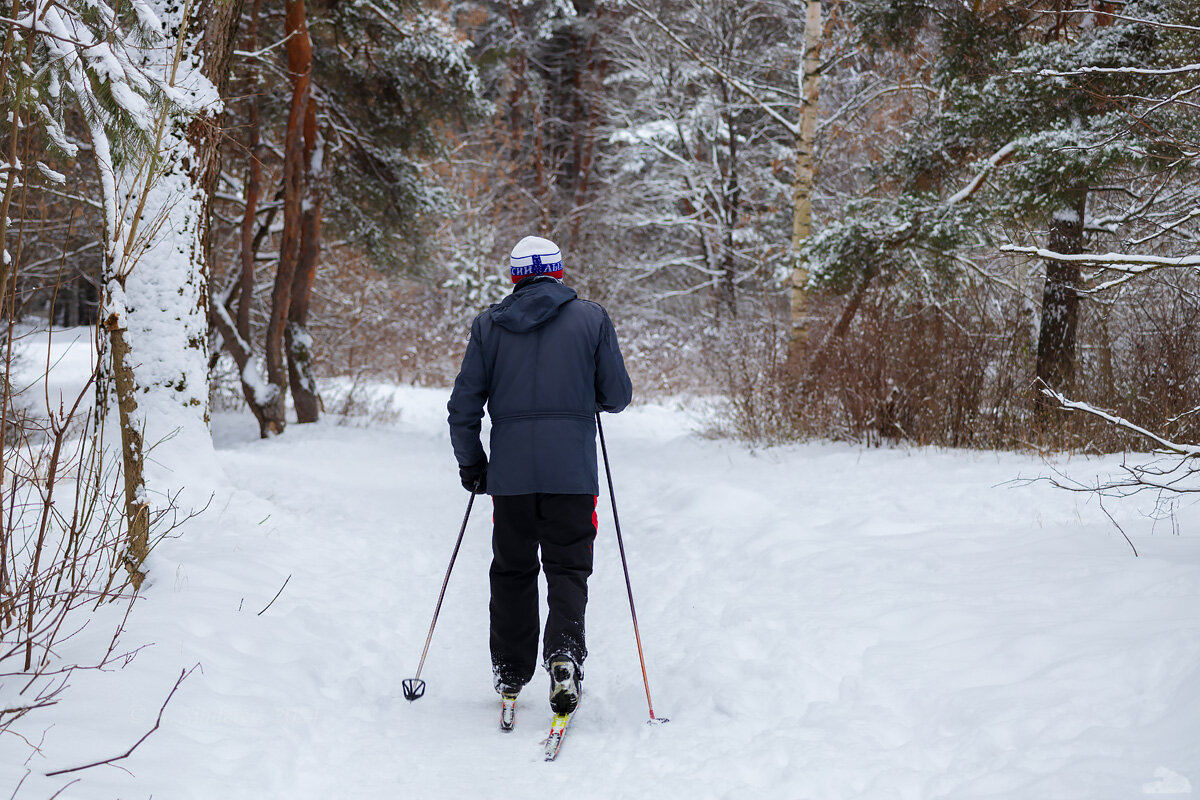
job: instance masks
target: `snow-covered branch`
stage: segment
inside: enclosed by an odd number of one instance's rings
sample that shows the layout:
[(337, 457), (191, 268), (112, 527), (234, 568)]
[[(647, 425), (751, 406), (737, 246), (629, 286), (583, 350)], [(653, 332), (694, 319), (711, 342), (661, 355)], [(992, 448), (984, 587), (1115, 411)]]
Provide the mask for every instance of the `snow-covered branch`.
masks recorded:
[(1044, 396), (1053, 400), (1065, 411), (1080, 411), (1099, 418), (1109, 423), (1153, 441), (1165, 451), (1188, 458), (1200, 457), (1200, 446), (1172, 442), (1124, 418), (1082, 402), (1070, 400), (1060, 393), (1042, 384), (1040, 390)]
[(293, 32), (288, 34), (278, 41), (254, 51), (248, 51), (235, 49), (232, 53), (239, 58), (252, 58), (256, 59), (284, 45), (297, 34)]
[(1171, 23), (1150, 19), (1137, 17), (1094, 8), (1085, 9), (1056, 9), (1052, 11), (1042, 11), (1042, 13), (1086, 15), (1090, 16), (1094, 15), (1163, 29), (1190, 32), (1200, 32), (1200, 27), (1176, 23)]
[(964, 187), (947, 199), (946, 204), (951, 205), (967, 200), (977, 191), (992, 171), (1010, 157), (1015, 150), (1015, 142), (1009, 142), (994, 153), (980, 172)]
[(1086, 253), (1074, 254), (1060, 253), (1044, 248), (1010, 245), (1003, 245), (1000, 249), (1005, 252), (1028, 254), (1047, 260), (1063, 262), (1098, 265), (1110, 270), (1138, 274), (1166, 267), (1200, 267), (1200, 255), (1173, 257), (1119, 253), (1091, 254)]
[(715, 74), (737, 91), (760, 108), (783, 127), (794, 137), (799, 137), (801, 133), (799, 124), (786, 118), (737, 77), (731, 75), (695, 49), (672, 30), (655, 14), (634, 0), (628, 0), (628, 4), (658, 28), (698, 63)]
[(1147, 68), (1126, 66), (1122, 67), (1110, 67), (1092, 66), (1062, 71), (1046, 69), (1038, 70), (1035, 74), (1042, 77), (1070, 77), (1095, 74), (1125, 74), (1148, 75), (1174, 75), (1195, 73), (1200, 72), (1200, 63), (1170, 68)]

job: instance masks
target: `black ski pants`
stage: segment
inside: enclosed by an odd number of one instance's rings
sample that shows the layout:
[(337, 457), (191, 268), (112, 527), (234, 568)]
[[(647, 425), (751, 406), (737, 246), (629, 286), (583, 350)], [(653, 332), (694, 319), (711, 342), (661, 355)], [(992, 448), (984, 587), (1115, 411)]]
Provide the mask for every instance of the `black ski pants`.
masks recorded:
[(543, 663), (547, 665), (552, 655), (567, 654), (581, 667), (586, 655), (584, 620), (587, 598), (587, 580), (593, 568), (593, 545), (596, 533), (596, 497), (589, 495), (539, 493), (509, 496), (494, 496), (493, 560), (490, 571), (490, 645), (496, 686), (520, 687), (532, 679), (537, 661), (539, 622), (538, 580), (539, 563), (546, 576), (548, 613), (543, 640)]

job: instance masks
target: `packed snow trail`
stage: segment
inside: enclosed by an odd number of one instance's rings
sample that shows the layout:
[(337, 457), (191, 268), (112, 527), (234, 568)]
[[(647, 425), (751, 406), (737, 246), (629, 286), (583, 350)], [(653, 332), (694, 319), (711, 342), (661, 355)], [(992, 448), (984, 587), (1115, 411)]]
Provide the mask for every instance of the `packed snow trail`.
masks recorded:
[[(1200, 515), (1191, 505), (1178, 509), (1182, 536), (1153, 524), (1133, 502), (1108, 506), (1142, 553), (1138, 559), (1095, 502), (1039, 483), (1013, 486), (1012, 479), (1047, 474), (1053, 467), (1021, 455), (812, 444), (756, 451), (692, 434), (693, 419), (679, 410), (644, 405), (604, 420), (656, 713), (672, 722), (650, 727), (605, 487), (591, 590), (584, 698), (560, 759), (547, 765), (540, 745), (550, 721), (544, 672), (522, 694), (515, 732), (500, 733), (487, 651), (488, 502), (476, 502), (423, 672), (428, 692), (414, 704), (403, 701), (400, 681), (413, 676), (468, 496), (459, 486), (444, 424), (445, 391), (403, 389), (399, 422), (376, 427), (294, 426), (274, 441), (259, 441), (250, 416), (219, 417), (214, 426), (227, 483), (216, 487), (207, 511), (154, 553), (147, 597), (135, 610), (126, 643), (154, 642), (123, 671), (73, 679), (72, 698), (87, 697), (87, 708), (65, 704), (25, 787), (34, 796), (67, 783), (39, 773), (119, 753), (148, 729), (180, 670), (201, 663), (164, 713), (162, 725), (123, 766), (90, 771), (62, 797), (260, 798), (633, 798), (678, 799), (774, 797), (792, 799), (1076, 798), (1102, 800), (1191, 791), (1200, 773)], [(1083, 478), (1118, 462), (1075, 459), (1060, 466)]]

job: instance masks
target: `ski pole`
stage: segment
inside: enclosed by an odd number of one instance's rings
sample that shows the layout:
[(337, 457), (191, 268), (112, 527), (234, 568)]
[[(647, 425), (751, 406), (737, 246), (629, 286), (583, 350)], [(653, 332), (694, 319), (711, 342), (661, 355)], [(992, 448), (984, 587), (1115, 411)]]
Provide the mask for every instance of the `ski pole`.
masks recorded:
[(605, 440), (599, 410), (596, 414), (597, 427), (605, 466), (605, 470), (614, 518), (614, 525), (630, 604), (632, 620), (644, 684), (650, 719), (649, 723), (664, 723), (670, 721), (666, 718), (657, 718), (654, 712), (636, 613), (627, 562), (616, 505), (615, 494)]
[(454, 549), (449, 562), (419, 664), (416, 676), (402, 681), (403, 692), (405, 699), (411, 702), (422, 697), (425, 691), (425, 683), (420, 677), (430, 645), (437, 620), (453, 567), (461, 545), (476, 493), (472, 491)]

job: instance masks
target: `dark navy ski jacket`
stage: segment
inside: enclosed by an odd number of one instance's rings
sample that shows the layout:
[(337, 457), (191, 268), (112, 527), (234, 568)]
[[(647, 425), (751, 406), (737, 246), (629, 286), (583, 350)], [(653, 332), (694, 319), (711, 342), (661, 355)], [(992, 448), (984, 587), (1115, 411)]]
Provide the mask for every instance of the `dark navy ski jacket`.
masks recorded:
[(486, 457), (479, 437), (485, 402), (492, 422), (487, 490), (490, 495), (557, 493), (598, 495), (595, 411), (620, 412), (630, 403), (633, 388), (621, 355), (613, 325), (603, 306), (577, 298), (576, 291), (545, 275), (523, 279), (507, 298), (478, 315), (472, 323), (469, 342), (448, 404), (450, 433), (455, 457), (460, 465), (476, 465)]

